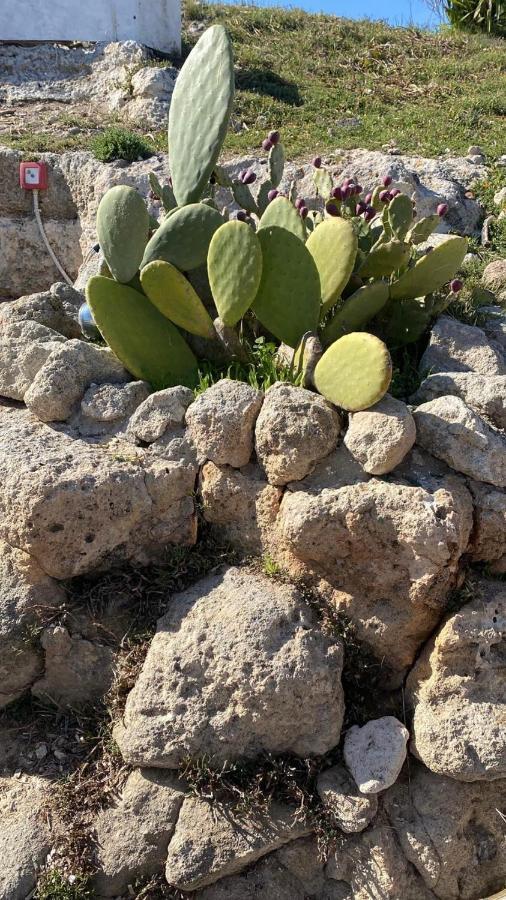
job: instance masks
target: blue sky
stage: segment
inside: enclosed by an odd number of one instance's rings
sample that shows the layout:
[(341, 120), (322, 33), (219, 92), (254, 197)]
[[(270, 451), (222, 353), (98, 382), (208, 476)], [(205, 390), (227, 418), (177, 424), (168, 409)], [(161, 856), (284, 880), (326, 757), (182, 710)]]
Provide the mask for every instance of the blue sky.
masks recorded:
[(406, 24), (415, 23), (419, 25), (435, 25), (438, 21), (437, 17), (433, 15), (424, 0), (286, 0), (253, 0), (258, 5), (263, 5), (295, 6), (311, 12), (324, 12), (350, 18), (363, 18), (384, 19), (393, 24)]

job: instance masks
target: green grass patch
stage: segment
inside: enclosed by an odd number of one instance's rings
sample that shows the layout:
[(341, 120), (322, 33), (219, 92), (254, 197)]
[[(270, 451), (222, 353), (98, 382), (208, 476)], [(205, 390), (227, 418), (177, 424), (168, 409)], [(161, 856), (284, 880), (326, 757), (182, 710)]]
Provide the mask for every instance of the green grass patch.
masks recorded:
[(117, 159), (124, 159), (130, 162), (151, 156), (154, 152), (152, 144), (147, 142), (144, 138), (134, 132), (116, 126), (112, 126), (93, 138), (91, 144), (92, 151), (96, 158), (103, 162), (110, 162)]

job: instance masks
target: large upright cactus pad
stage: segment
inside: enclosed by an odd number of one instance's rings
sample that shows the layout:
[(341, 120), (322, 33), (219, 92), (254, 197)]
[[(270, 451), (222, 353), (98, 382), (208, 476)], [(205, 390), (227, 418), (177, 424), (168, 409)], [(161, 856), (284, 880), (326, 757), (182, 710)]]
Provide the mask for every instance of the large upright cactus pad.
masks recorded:
[(292, 203), (285, 197), (280, 196), (269, 203), (262, 216), (259, 225), (259, 230), (273, 226), (277, 226), (285, 229), (289, 231), (302, 241), (306, 240), (306, 231), (304, 223), (299, 214)]
[(320, 299), (320, 283), (317, 268), (305, 245), (291, 232), (276, 226), (260, 229), (258, 234), (263, 256), (262, 276), (258, 292), (253, 304), (253, 309), (260, 322), (281, 341), (294, 349), (307, 331), (315, 331), (318, 323)]
[(323, 343), (328, 345), (347, 333), (360, 330), (383, 309), (389, 298), (389, 288), (387, 283), (383, 281), (378, 281), (361, 287), (345, 300), (326, 325), (323, 334)]
[(262, 251), (258, 237), (250, 226), (241, 221), (231, 221), (221, 226), (215, 233), (211, 241), (208, 256), (208, 274), (214, 300), (221, 320), (228, 326), (234, 326), (242, 317), (251, 305), (257, 295), (262, 273)]
[(412, 268), (407, 270), (398, 280), (391, 285), (390, 292), (391, 299), (412, 299), (425, 296), (439, 289), (455, 275), (462, 263), (467, 250), (467, 241), (464, 237), (452, 236), (420, 259)]
[(358, 241), (353, 227), (349, 221), (337, 218), (324, 220), (310, 235), (306, 245), (315, 262), (320, 277), (321, 291), (322, 315), (326, 313), (338, 300), (352, 273), (358, 248)]
[(191, 333), (211, 340), (215, 335), (212, 320), (193, 287), (180, 271), (169, 263), (157, 260), (151, 263), (141, 271), (141, 283), (144, 293), (160, 312), (180, 327)]
[(225, 137), (232, 108), (234, 95), (234, 69), (231, 43), (223, 25), (214, 25), (206, 30), (193, 49), (184, 64), (177, 79), (170, 106), (168, 132), (169, 156), (174, 193), (179, 206), (199, 201), (217, 161)]
[(87, 300), (98, 328), (111, 349), (124, 365), (136, 378), (147, 381), (157, 390), (181, 384), (193, 387), (198, 381), (197, 360), (176, 327), (143, 295), (131, 288), (100, 276), (94, 276), (88, 282), (86, 289)]
[(144, 200), (134, 188), (124, 185), (118, 185), (108, 190), (100, 202), (97, 213), (97, 231), (99, 243), (110, 271), (116, 280), (123, 283), (129, 282), (138, 271), (148, 239), (149, 229), (149, 214)]
[(371, 250), (360, 267), (359, 272), (360, 276), (364, 278), (380, 278), (388, 276), (405, 266), (409, 261), (411, 253), (411, 248), (409, 244), (395, 240), (379, 244)]
[(172, 264), (181, 271), (190, 271), (206, 262), (209, 245), (214, 232), (223, 224), (224, 220), (217, 210), (204, 203), (194, 203), (177, 209), (167, 216), (147, 244), (141, 264), (141, 269), (155, 260), (163, 260)]
[(316, 365), (314, 376), (314, 382), (317, 389), (327, 400), (344, 409), (352, 412), (365, 409), (380, 401), (388, 389), (392, 375), (392, 363), (386, 345), (376, 337), (365, 332), (346, 334), (330, 346)]
[(391, 230), (393, 234), (399, 241), (403, 241), (412, 225), (413, 219), (413, 204), (409, 197), (405, 194), (401, 193), (394, 197), (386, 209), (386, 213)]

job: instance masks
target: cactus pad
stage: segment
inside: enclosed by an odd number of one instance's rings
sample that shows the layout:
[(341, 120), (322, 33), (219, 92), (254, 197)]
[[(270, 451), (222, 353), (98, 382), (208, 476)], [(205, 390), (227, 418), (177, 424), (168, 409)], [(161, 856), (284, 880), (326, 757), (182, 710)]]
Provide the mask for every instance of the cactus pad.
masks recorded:
[(148, 240), (149, 228), (149, 215), (145, 202), (136, 190), (126, 185), (118, 185), (108, 190), (100, 202), (97, 213), (97, 231), (99, 243), (110, 271), (116, 280), (123, 283), (129, 282), (137, 272)]
[(326, 326), (323, 332), (324, 345), (328, 345), (347, 333), (360, 330), (383, 309), (389, 298), (389, 288), (387, 282), (377, 281), (361, 287), (343, 302)]
[(394, 240), (382, 243), (372, 249), (359, 269), (360, 276), (364, 278), (379, 278), (388, 276), (406, 265), (410, 259), (411, 251), (409, 244)]
[(356, 234), (350, 222), (343, 219), (326, 219), (317, 226), (308, 238), (306, 245), (315, 262), (320, 277), (322, 310), (323, 315), (337, 302), (351, 275), (354, 267), (358, 245)]
[(412, 202), (408, 196), (401, 193), (394, 197), (387, 208), (388, 212), (388, 221), (393, 234), (400, 242), (404, 240), (413, 223), (413, 206)]
[(284, 170), (285, 158), (283, 145), (280, 141), (272, 147), (269, 153), (268, 161), (269, 169), (269, 178), (271, 183), (274, 188), (278, 187), (282, 179)]
[(332, 178), (327, 169), (321, 168), (313, 170), (313, 180), (318, 193), (325, 201), (329, 199), (333, 186)]
[(214, 232), (223, 224), (223, 218), (217, 210), (203, 203), (195, 203), (176, 209), (167, 216), (147, 244), (141, 264), (141, 268), (156, 260), (163, 260), (172, 264), (181, 271), (188, 271), (198, 267), (206, 262), (209, 245)]
[(392, 375), (392, 365), (387, 346), (378, 338), (365, 332), (357, 332), (345, 335), (330, 346), (316, 365), (314, 376), (314, 382), (317, 389), (327, 400), (344, 409), (353, 412), (365, 409), (380, 401), (388, 389)]
[(175, 197), (179, 205), (194, 203), (201, 198), (217, 161), (226, 133), (233, 103), (234, 91), (234, 71), (231, 43), (223, 25), (214, 25), (206, 30), (189, 55), (179, 73), (170, 104), (168, 134), (170, 164)]
[(262, 252), (259, 239), (251, 227), (241, 221), (231, 221), (221, 226), (215, 233), (210, 244), (208, 256), (208, 271), (211, 288), (216, 306), (221, 319), (226, 326), (234, 326), (249, 308), (257, 295), (262, 273)]
[(180, 271), (169, 263), (162, 261), (154, 261), (144, 268), (141, 273), (141, 283), (144, 293), (159, 311), (175, 324), (189, 332), (211, 340), (215, 334), (212, 320), (193, 287)]
[(288, 230), (302, 241), (306, 240), (306, 231), (304, 223), (297, 211), (290, 201), (285, 197), (280, 196), (270, 202), (262, 216), (259, 225), (259, 230), (273, 226), (277, 226)]
[(390, 295), (392, 299), (412, 299), (425, 296), (440, 288), (453, 277), (461, 265), (467, 250), (467, 241), (464, 237), (454, 236), (448, 239), (419, 260), (412, 268), (407, 270), (390, 288)]
[(279, 227), (272, 226), (259, 230), (258, 234), (263, 256), (263, 264), (262, 275), (258, 292), (253, 304), (253, 309), (260, 322), (281, 341), (294, 349), (306, 332), (316, 330), (319, 315), (320, 297), (320, 283), (317, 269), (312, 257), (302, 242), (289, 231)]
[(181, 384), (194, 387), (199, 377), (196, 358), (175, 326), (144, 296), (131, 288), (100, 276), (93, 276), (86, 286), (86, 297), (98, 328), (111, 349), (124, 365), (136, 378), (148, 381), (157, 390)]
[(427, 328), (433, 315), (432, 307), (425, 302), (424, 298), (415, 298), (417, 299), (399, 300), (391, 303), (388, 308), (388, 316), (381, 333), (391, 348), (398, 348), (418, 340)]
[(416, 245), (421, 243), (427, 240), (441, 223), (441, 219), (439, 215), (435, 214), (421, 219), (415, 223), (409, 232), (407, 239), (412, 243)]

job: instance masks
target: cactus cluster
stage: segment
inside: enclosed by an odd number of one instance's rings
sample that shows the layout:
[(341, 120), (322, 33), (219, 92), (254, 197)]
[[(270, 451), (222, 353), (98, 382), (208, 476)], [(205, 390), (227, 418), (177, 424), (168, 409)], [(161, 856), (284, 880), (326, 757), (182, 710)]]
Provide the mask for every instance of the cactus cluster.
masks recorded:
[[(285, 154), (279, 131), (270, 131), (263, 141), (268, 175), (258, 188), (256, 172), (250, 167), (232, 177), (217, 163), (233, 105), (234, 84), (232, 50), (225, 28), (216, 24), (202, 35), (181, 69), (170, 107), (168, 135), (171, 179), (163, 186), (153, 174), (150, 178), (151, 198), (159, 201), (162, 213), (159, 221), (151, 217), (141, 196), (133, 187), (117, 186), (106, 192), (97, 212), (97, 232), (106, 263), (86, 287), (88, 308), (80, 315), (85, 336), (94, 338), (94, 324), (116, 355), (136, 377), (148, 380), (157, 389), (180, 383), (192, 386), (199, 380), (199, 358), (216, 355), (247, 359), (251, 348), (263, 333), (280, 341), (280, 361), (288, 354), (296, 377), (340, 407), (354, 412), (379, 401), (388, 388), (393, 370), (389, 350), (416, 340), (462, 286), (455, 277), (466, 251), (466, 240), (451, 236), (429, 253), (419, 250), (448, 210), (442, 203), (433, 215), (415, 222), (412, 200), (394, 186), (388, 175), (369, 193), (352, 177), (335, 184), (335, 174), (316, 156), (312, 164), (317, 203), (297, 196), (296, 186), (284, 183)], [(219, 188), (230, 191), (239, 209), (234, 214), (218, 206)], [(449, 284), (445, 297), (439, 292)]]

